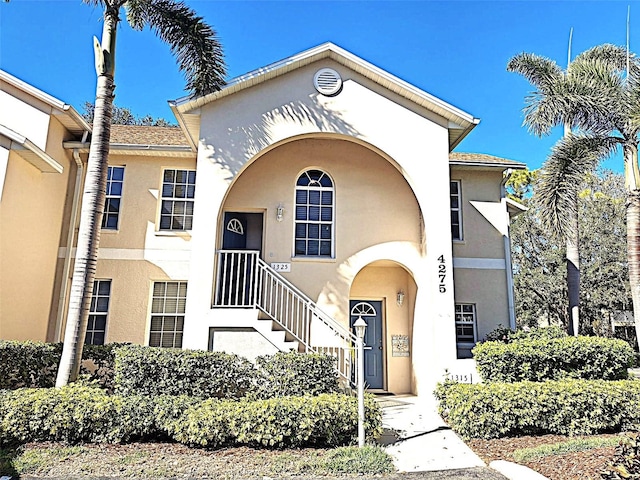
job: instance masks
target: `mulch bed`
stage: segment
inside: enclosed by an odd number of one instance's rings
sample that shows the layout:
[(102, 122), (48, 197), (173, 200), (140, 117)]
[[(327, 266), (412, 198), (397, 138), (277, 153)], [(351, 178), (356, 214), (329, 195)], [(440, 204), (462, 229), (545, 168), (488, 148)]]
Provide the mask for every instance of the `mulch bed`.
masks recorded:
[[(579, 452), (547, 456), (532, 460), (523, 464), (552, 480), (599, 480), (601, 472), (613, 458), (615, 447), (605, 447)], [(589, 437), (571, 437), (556, 435), (545, 435), (541, 436), (529, 436), (488, 440), (474, 439), (466, 442), (476, 454), (487, 463), (496, 460), (514, 461), (513, 452), (518, 449), (531, 448), (543, 445), (563, 442), (572, 439)], [(617, 435), (599, 435), (598, 437), (611, 437)]]

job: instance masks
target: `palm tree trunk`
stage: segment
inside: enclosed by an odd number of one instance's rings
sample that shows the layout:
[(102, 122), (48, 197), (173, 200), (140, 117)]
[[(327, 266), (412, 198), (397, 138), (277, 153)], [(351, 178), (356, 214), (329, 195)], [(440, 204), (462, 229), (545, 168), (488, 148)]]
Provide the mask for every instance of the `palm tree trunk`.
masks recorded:
[(76, 380), (79, 372), (90, 307), (91, 298), (97, 262), (101, 223), (103, 214), (107, 176), (109, 147), (114, 85), (114, 60), (116, 31), (118, 20), (118, 9), (108, 8), (105, 11), (101, 46), (94, 38), (96, 45), (96, 70), (98, 75), (92, 136), (81, 209), (81, 214), (71, 291), (65, 333), (63, 350), (56, 381), (56, 387), (60, 387)]
[[(569, 307), (568, 330), (569, 335), (577, 336), (579, 333), (579, 313), (580, 291), (580, 276), (579, 253), (579, 228), (577, 210), (576, 215), (571, 220), (572, 226), (571, 231), (567, 233), (566, 246), (567, 270), (567, 282)], [(575, 199), (577, 204), (577, 193)]]
[(627, 203), (626, 207), (628, 263), (630, 288), (633, 302), (633, 308), (636, 336), (636, 341), (640, 343), (640, 174), (638, 166), (638, 152), (637, 143), (624, 145), (625, 182), (627, 190)]

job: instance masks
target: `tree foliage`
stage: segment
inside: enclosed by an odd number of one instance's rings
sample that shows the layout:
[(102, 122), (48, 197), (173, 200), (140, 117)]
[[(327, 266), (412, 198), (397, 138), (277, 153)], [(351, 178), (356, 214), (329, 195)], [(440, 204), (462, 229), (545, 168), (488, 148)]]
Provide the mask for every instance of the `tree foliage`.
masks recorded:
[[(610, 334), (610, 315), (617, 311), (630, 310), (632, 305), (628, 279), (625, 233), (625, 192), (623, 176), (609, 171), (596, 174), (587, 174), (578, 189), (579, 195), (578, 207), (579, 211), (583, 295), (580, 300), (582, 322), (581, 333)], [(566, 325), (568, 321), (567, 303), (566, 272), (564, 245), (560, 239), (549, 234), (543, 226), (543, 218), (539, 204), (525, 196), (518, 199), (528, 205), (529, 211), (515, 218), (511, 230), (516, 302), (516, 315), (519, 326), (534, 326), (540, 324)], [(507, 186), (509, 191), (518, 198), (518, 193), (536, 189), (537, 170), (512, 179)]]
[[(111, 120), (111, 124), (116, 125), (129, 125), (148, 126), (171, 127), (177, 127), (177, 125), (161, 117), (157, 118), (150, 115), (146, 115), (142, 117), (134, 115), (130, 109), (126, 107), (120, 107), (116, 105), (113, 105), (113, 111)], [(95, 105), (90, 102), (85, 102), (83, 106), (84, 112), (82, 116), (88, 123), (92, 123), (94, 115)]]

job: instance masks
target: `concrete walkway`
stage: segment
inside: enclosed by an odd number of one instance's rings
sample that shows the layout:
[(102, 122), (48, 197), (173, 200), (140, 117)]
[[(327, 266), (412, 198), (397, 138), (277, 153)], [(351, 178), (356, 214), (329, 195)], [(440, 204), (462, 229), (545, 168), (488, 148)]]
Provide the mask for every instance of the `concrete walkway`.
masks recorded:
[[(381, 396), (377, 398), (383, 412), (383, 426), (385, 430), (380, 442), (394, 459), (395, 465), (399, 472), (439, 472), (443, 475), (452, 470), (459, 472), (467, 470), (474, 478), (524, 480), (543, 480), (545, 477), (525, 467), (505, 461), (492, 462), (489, 469), (480, 458), (450, 429), (438, 414), (436, 400), (432, 397), (403, 396)], [(421, 477), (422, 478), (454, 478), (445, 476)]]

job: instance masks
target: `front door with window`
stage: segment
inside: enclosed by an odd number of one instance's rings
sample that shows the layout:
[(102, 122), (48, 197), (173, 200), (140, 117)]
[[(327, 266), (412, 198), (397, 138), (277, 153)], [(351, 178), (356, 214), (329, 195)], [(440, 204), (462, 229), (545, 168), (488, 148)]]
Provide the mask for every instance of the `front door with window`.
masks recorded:
[(364, 374), (366, 386), (371, 389), (384, 389), (383, 369), (384, 359), (384, 342), (382, 322), (382, 301), (374, 301), (350, 300), (350, 324), (353, 330), (353, 325), (360, 316), (367, 324), (364, 341)]
[(253, 271), (255, 263), (255, 254), (249, 251), (262, 251), (263, 213), (225, 212), (224, 217), (224, 228), (222, 236), (222, 250), (226, 251), (220, 259), (220, 273), (217, 300), (217, 305), (236, 306), (243, 306), (248, 307), (253, 305), (253, 291), (255, 279)]

